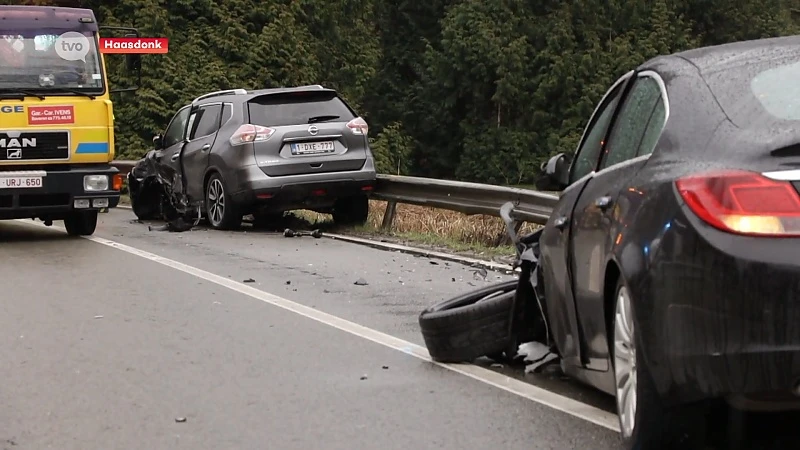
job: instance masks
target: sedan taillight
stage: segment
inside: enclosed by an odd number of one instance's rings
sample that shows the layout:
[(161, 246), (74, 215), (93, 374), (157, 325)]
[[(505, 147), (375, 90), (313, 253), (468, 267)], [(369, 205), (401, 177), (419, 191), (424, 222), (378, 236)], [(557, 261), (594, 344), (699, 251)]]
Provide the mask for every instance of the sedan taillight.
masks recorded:
[(676, 186), (681, 196), (692, 211), (705, 222), (723, 231), (744, 235), (786, 237), (791, 236), (800, 236), (800, 195), (790, 182), (770, 179), (758, 173), (739, 170), (731, 170), (687, 176), (676, 181)]

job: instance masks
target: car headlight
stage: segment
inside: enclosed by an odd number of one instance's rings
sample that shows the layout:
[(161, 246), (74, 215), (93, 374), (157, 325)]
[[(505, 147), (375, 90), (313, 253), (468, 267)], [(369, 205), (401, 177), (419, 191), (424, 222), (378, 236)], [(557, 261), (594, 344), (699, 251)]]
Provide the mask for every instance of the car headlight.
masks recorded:
[(105, 191), (109, 189), (109, 179), (107, 175), (86, 175), (83, 182), (84, 186), (84, 190), (88, 192), (95, 191)]

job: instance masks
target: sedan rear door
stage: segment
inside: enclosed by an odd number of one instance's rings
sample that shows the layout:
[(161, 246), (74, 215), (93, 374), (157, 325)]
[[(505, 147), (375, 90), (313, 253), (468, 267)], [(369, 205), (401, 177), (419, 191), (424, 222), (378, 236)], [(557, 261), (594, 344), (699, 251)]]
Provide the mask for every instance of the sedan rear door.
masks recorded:
[(623, 104), (612, 124), (597, 171), (586, 185), (576, 203), (571, 226), (571, 270), (578, 322), (583, 336), (582, 345), (583, 364), (590, 369), (604, 371), (609, 369), (608, 363), (609, 349), (606, 334), (605, 295), (605, 276), (607, 264), (616, 245), (625, 233), (626, 224), (620, 220), (628, 206), (618, 202), (622, 190), (633, 189), (629, 184), (636, 174), (646, 163), (665, 122), (666, 109), (664, 84), (658, 73), (647, 71), (638, 74), (624, 98)]
[(576, 204), (585, 186), (592, 178), (599, 162), (607, 132), (614, 116), (621, 95), (632, 75), (632, 70), (615, 82), (600, 102), (590, 119), (571, 165), (568, 183), (552, 213), (540, 239), (540, 245), (545, 282), (544, 284), (552, 333), (565, 364), (580, 366), (581, 338), (578, 324), (569, 263), (572, 215)]

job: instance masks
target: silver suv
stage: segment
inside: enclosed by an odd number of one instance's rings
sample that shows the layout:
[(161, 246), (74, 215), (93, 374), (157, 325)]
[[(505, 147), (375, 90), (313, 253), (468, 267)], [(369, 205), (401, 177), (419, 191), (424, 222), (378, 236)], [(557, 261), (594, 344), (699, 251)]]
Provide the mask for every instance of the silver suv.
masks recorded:
[[(149, 156), (183, 174), (186, 195), (191, 199), (204, 199), (205, 216), (212, 228), (230, 229), (240, 226), (244, 215), (253, 214), (257, 221), (272, 221), (288, 210), (305, 209), (332, 214), (336, 224), (354, 225), (366, 223), (369, 207), (368, 198), (376, 183), (376, 171), (368, 140), (368, 125), (335, 91), (316, 85), (251, 91), (239, 89), (209, 93), (199, 97), (176, 113), (163, 133), (153, 138), (155, 150)], [(146, 210), (140, 203), (153, 196), (131, 190), (133, 209), (142, 220)]]

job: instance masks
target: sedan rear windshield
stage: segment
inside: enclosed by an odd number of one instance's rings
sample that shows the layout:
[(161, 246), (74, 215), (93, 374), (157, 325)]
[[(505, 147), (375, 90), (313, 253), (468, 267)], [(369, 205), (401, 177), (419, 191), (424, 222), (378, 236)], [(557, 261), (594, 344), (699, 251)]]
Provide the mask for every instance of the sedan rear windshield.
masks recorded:
[(342, 100), (333, 92), (295, 92), (291, 93), (267, 95), (253, 99), (249, 103), (250, 124), (271, 127), (308, 124), (329, 121), (348, 121), (356, 117)]
[(709, 86), (725, 112), (737, 126), (745, 128), (784, 124), (794, 126), (800, 121), (800, 71), (800, 51), (795, 50), (788, 54), (784, 52), (778, 57), (756, 61), (748, 61), (732, 69), (715, 72), (706, 76)]

